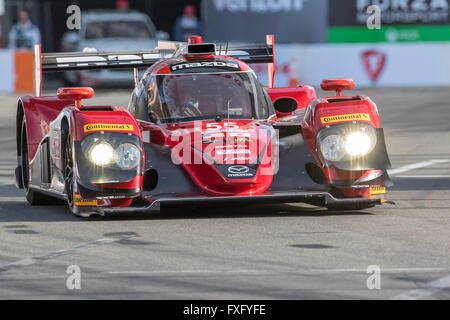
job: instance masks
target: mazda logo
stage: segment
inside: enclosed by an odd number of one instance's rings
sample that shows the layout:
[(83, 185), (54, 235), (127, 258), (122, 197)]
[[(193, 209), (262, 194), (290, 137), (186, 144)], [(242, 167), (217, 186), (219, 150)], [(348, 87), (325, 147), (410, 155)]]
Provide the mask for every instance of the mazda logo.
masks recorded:
[(228, 171), (231, 173), (238, 173), (243, 174), (249, 172), (250, 169), (246, 166), (242, 165), (236, 165), (228, 168)]

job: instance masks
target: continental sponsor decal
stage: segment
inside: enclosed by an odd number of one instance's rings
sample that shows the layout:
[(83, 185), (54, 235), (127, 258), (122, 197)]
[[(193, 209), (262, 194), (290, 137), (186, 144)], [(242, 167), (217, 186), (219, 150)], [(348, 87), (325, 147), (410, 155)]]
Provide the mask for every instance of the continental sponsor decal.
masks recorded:
[(90, 124), (84, 125), (84, 132), (99, 131), (106, 131), (110, 130), (119, 131), (133, 131), (134, 127), (130, 124), (107, 124), (98, 123), (94, 124)]
[(336, 122), (342, 122), (359, 120), (370, 121), (370, 115), (366, 113), (352, 113), (354, 114), (337, 115), (322, 117), (320, 118), (322, 123), (324, 124)]
[(82, 198), (79, 194), (75, 194), (74, 199), (74, 204), (77, 206), (97, 206), (98, 202), (97, 200), (86, 200)]
[(386, 192), (386, 188), (384, 187), (371, 187), (369, 190), (369, 192), (371, 196), (374, 195), (378, 195), (385, 194)]

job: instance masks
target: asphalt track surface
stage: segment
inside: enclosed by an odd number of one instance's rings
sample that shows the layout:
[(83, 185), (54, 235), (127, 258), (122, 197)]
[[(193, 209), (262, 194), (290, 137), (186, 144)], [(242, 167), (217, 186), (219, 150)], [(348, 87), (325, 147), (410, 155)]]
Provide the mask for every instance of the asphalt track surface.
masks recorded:
[[(0, 299), (237, 299), (450, 299), (450, 93), (448, 88), (402, 89), (378, 89), (357, 90), (370, 96), (378, 103), (393, 168), (391, 172), (395, 185), (388, 193), (388, 198), (397, 203), (355, 212), (334, 212), (304, 205), (292, 204), (194, 210), (175, 208), (160, 214), (83, 219), (72, 216), (65, 206), (32, 207), (27, 204), (22, 191), (13, 186), (13, 169), (16, 165), (15, 126), (15, 96), (0, 96)], [(128, 91), (98, 92), (92, 103), (128, 104)], [(75, 264), (81, 269), (81, 289), (68, 290), (66, 268)], [(380, 266), (381, 288), (368, 290), (368, 266)]]

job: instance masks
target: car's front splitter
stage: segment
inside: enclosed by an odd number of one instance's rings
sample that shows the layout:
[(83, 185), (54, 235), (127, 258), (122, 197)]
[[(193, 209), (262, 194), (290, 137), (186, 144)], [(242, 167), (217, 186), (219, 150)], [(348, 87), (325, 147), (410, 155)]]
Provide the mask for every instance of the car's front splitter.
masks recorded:
[(143, 206), (114, 208), (108, 207), (98, 207), (92, 209), (98, 214), (104, 215), (107, 214), (116, 214), (128, 212), (133, 213), (144, 213), (159, 212), (162, 206), (234, 206), (256, 204), (281, 203), (305, 203), (323, 207), (339, 205), (353, 205), (356, 207), (369, 207), (382, 204), (383, 200), (379, 198), (336, 198), (326, 192), (315, 191), (303, 192), (299, 191), (297, 192), (269, 192), (260, 195), (238, 196), (227, 196), (183, 195), (164, 194), (156, 196), (151, 199), (147, 199), (148, 204)]

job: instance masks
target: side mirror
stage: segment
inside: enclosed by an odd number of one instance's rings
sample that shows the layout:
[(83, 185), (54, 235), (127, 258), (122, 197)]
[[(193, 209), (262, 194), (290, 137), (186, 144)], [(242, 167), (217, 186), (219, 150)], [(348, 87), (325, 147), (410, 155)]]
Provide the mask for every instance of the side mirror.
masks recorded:
[(75, 106), (77, 107), (81, 107), (81, 101), (84, 99), (88, 99), (93, 97), (95, 93), (93, 89), (89, 87), (68, 87), (64, 88), (59, 88), (57, 91), (57, 96), (59, 99), (63, 99), (74, 100), (75, 102)]
[(353, 79), (349, 78), (345, 78), (343, 79), (327, 79), (322, 81), (320, 86), (322, 90), (327, 91), (336, 91), (337, 96), (341, 96), (343, 90), (351, 90), (354, 88), (355, 84)]
[(275, 100), (273, 104), (276, 111), (281, 114), (289, 114), (296, 110), (298, 108), (298, 104), (296, 100), (295, 99), (286, 97), (287, 98), (280, 98), (276, 100)]
[(157, 31), (156, 34), (156, 38), (159, 40), (169, 40), (170, 38), (170, 37), (169, 33), (168, 33), (164, 31)]

